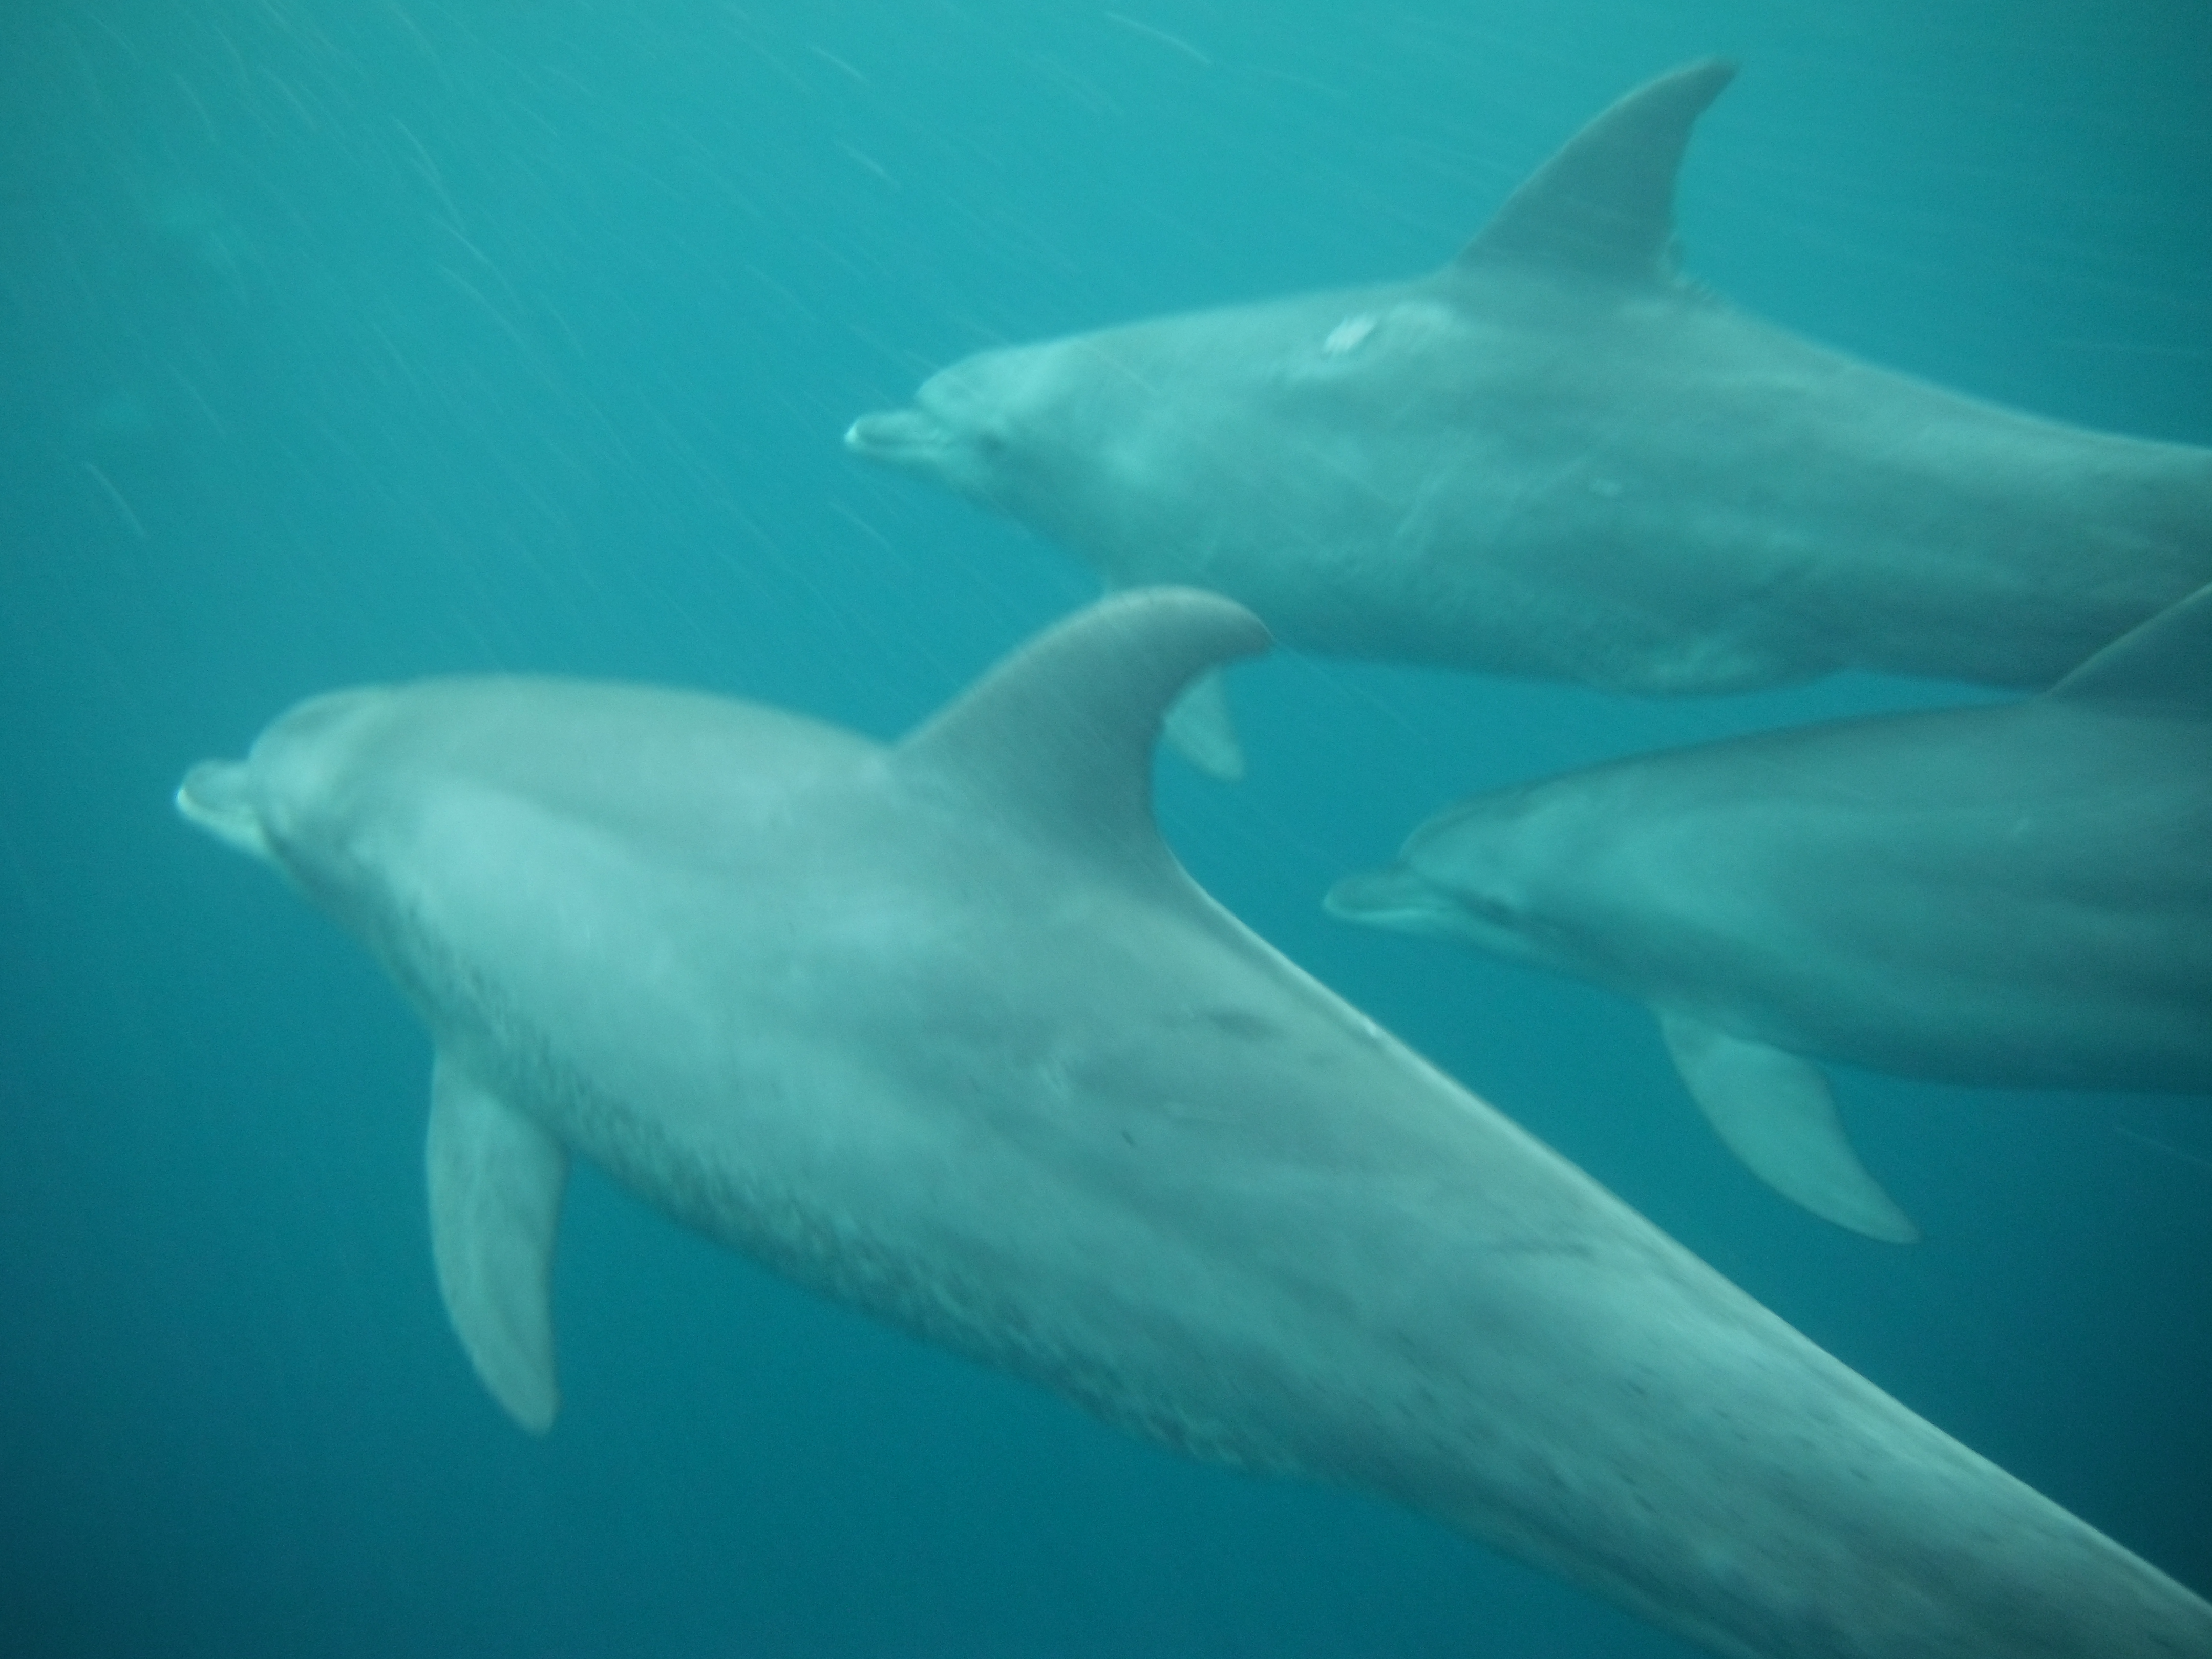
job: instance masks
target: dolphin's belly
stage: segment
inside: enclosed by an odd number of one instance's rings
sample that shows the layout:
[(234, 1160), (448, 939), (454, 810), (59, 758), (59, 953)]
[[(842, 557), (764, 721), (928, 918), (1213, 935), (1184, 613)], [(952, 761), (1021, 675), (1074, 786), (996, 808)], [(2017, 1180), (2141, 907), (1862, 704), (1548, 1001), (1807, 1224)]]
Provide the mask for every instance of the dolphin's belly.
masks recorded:
[[(1898, 1074), (1970, 1085), (2212, 1094), (2212, 977), (2172, 978), (2153, 984), (2127, 960), (2076, 958), (2072, 963), (2006, 969), (1981, 957), (1901, 947), (1856, 952), (1830, 944), (1826, 958), (1778, 977), (1765, 968), (1720, 993), (1716, 1000), (1734, 1012), (1738, 1032), (1805, 1054)], [(2172, 951), (2180, 941), (2165, 930), (2144, 931), (2141, 942), (2146, 956)]]

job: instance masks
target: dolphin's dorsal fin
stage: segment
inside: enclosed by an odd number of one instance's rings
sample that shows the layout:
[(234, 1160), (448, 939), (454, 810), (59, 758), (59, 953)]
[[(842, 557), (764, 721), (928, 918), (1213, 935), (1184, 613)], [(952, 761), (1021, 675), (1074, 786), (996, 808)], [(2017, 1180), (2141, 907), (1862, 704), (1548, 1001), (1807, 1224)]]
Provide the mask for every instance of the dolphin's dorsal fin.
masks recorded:
[(1136, 848), (1157, 843), (1151, 812), (1151, 756), (1170, 707), (1191, 681), (1219, 664), (1265, 651), (1269, 635), (1256, 617), (1229, 599), (1193, 589), (1152, 587), (1111, 595), (1048, 630), (998, 665), (969, 690), (906, 738), (895, 752), (893, 764), (911, 777), (941, 780), (989, 799), (993, 810), (1017, 814), (1041, 833), (1100, 848)]
[(2127, 702), (2183, 708), (2212, 715), (2212, 583), (2172, 605), (2091, 656), (2045, 695), (2057, 699)]
[(1633, 90), (1590, 122), (1521, 185), (1458, 257), (1461, 267), (1504, 262), (1540, 263), (1620, 279), (1649, 280), (1671, 274), (1675, 178), (1695, 120), (1735, 76), (1735, 64), (1716, 58), (1679, 68)]
[(441, 1053), (434, 1066), (426, 1156), (434, 1261), (450, 1322), (484, 1386), (522, 1428), (539, 1435), (550, 1429), (559, 1408), (549, 1281), (568, 1164), (566, 1151), (551, 1135)]

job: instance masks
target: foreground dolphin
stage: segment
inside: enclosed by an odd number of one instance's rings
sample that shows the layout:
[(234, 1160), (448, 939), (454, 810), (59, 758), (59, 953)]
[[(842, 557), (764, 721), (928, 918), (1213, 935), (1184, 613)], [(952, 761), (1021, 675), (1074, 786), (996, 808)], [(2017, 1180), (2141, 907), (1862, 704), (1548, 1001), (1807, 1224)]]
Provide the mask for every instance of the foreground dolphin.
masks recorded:
[(1192, 677), (1265, 644), (1250, 614), (1211, 595), (1168, 591), (1109, 600), (1045, 635), (892, 748), (766, 708), (666, 691), (525, 679), (457, 680), (343, 692), (301, 705), (263, 733), (246, 762), (196, 768), (178, 795), (185, 817), (277, 869), (374, 950), (429, 1025), (436, 1044), (428, 1155), (434, 1249), (449, 1314), (483, 1380), (525, 1427), (546, 1429), (556, 1407), (547, 1280), (568, 1155), (581, 1152), (648, 1201), (811, 1286), (1054, 1389), (1126, 1429), (1200, 1455), (1395, 1498), (1725, 1654), (1813, 1659), (2212, 1656), (2212, 1607), (1912, 1414), (1805, 1340), (1246, 932), (1188, 878), (1158, 835), (1149, 805), (1150, 752), (1168, 703)]
[(1870, 718), (1753, 736), (1621, 762), (1473, 799), (1421, 825), (1391, 869), (1346, 878), (1327, 900), (1335, 915), (1443, 937), (1607, 984), (1652, 1006), (1686, 1085), (1725, 1141), (1771, 1184), (1825, 1217), (1879, 1238), (1910, 1240), (1913, 1227), (1866, 1173), (1843, 1138), (1816, 1056), (1948, 1083), (2212, 1093), (2212, 587), (2206, 587), (2101, 652), (2051, 691), (2021, 704)]
[[(1709, 61), (1659, 77), (1606, 112), (1528, 180), (1448, 269), (1409, 282), (1166, 319), (969, 357), (930, 379), (910, 409), (863, 416), (846, 435), (858, 453), (942, 483), (1067, 545), (1115, 586), (1175, 580), (1220, 591), (1252, 607), (1285, 642), (1311, 651), (1568, 680), (1638, 695), (1731, 691), (1808, 679), (1847, 668), (2037, 689), (2212, 577), (2212, 452), (2094, 433), (2008, 412), (1837, 355), (1744, 314), (1673, 274), (1674, 179), (1693, 122), (1734, 73)], [(1238, 751), (1216, 686), (1179, 711), (1176, 738), (1202, 766), (1233, 775)]]

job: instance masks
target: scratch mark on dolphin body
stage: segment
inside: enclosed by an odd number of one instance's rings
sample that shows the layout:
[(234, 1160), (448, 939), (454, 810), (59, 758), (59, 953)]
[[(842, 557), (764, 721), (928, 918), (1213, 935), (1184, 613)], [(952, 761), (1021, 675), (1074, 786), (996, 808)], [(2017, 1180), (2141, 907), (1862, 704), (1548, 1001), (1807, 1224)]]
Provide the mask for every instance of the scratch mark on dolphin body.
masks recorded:
[(902, 188), (898, 179), (881, 164), (854, 145), (841, 142), (837, 146), (848, 157), (894, 189)]
[(148, 533), (142, 521), (118, 488), (100, 468), (88, 459), (81, 463), (84, 470), (104, 494), (132, 532), (141, 540), (148, 539)]
[(1213, 59), (1187, 41), (1176, 36), (1120, 13), (1107, 11), (1102, 15), (1109, 21), (1170, 48), (1206, 68), (1213, 67)]
[(2113, 1125), (2115, 1133), (2147, 1148), (2212, 1174), (2212, 1158), (2176, 1146), (2124, 1125)]
[(809, 50), (816, 55), (864, 87), (870, 84), (866, 76), (849, 63), (817, 45), (810, 45)]

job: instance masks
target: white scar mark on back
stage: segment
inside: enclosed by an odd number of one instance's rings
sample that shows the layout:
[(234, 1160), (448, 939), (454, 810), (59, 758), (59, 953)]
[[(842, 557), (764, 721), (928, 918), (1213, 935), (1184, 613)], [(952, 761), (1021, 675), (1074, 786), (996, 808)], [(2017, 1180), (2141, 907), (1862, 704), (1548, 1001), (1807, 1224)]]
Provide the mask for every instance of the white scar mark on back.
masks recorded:
[(1346, 318), (1336, 325), (1324, 340), (1322, 349), (1324, 356), (1341, 356), (1355, 349), (1371, 335), (1378, 320), (1371, 313)]

